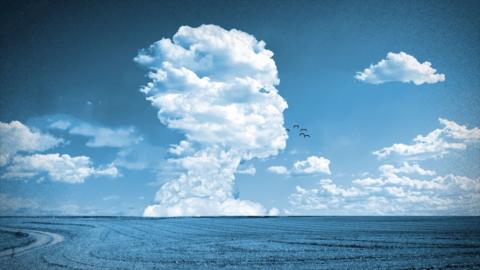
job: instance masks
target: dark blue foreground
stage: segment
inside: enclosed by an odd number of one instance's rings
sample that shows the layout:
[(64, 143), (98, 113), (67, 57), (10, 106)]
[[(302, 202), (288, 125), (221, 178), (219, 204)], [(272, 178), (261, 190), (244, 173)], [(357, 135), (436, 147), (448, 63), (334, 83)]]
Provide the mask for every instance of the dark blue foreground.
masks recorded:
[(441, 269), (480, 269), (480, 218), (476, 217), (288, 217), (266, 218), (170, 218), (166, 219), (78, 217), (2, 217), (0, 221), (0, 269), (221, 269), (422, 269), (426, 268)]

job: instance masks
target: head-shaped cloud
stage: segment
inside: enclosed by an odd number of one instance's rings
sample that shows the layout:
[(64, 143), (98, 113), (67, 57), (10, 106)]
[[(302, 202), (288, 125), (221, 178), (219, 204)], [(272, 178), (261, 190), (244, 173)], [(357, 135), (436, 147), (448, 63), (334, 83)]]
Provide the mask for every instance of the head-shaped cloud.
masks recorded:
[(241, 161), (275, 155), (286, 146), (287, 135), (283, 126), (283, 111), (287, 108), (287, 104), (275, 87), (279, 82), (275, 63), (272, 58), (273, 53), (265, 48), (265, 43), (244, 32), (233, 29), (229, 31), (214, 25), (204, 25), (195, 28), (182, 25), (172, 39), (163, 39), (140, 51), (134, 60), (150, 70), (148, 76), (150, 80), (141, 90), (154, 107), (158, 108), (158, 116), (161, 122), (170, 128), (182, 131), (186, 138), (179, 146), (173, 147), (171, 152), (177, 155), (168, 161), (181, 170), (177, 178), (163, 185), (157, 194), (156, 201), (160, 204), (149, 206), (145, 211), (145, 215), (157, 216), (206, 215), (266, 215), (266, 211), (260, 204), (235, 199), (233, 195), (234, 176)]

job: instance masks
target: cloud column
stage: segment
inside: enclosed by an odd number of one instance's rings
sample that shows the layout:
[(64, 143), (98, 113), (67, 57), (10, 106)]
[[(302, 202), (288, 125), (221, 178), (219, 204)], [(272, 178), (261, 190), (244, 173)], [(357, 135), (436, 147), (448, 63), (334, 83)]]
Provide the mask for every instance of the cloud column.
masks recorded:
[(164, 184), (157, 193), (156, 198), (157, 204), (149, 206), (145, 209), (144, 216), (263, 215), (267, 213), (263, 206), (257, 203), (234, 198), (233, 192), (235, 173), (241, 161), (275, 155), (286, 146), (287, 135), (283, 126), (283, 112), (288, 106), (275, 87), (279, 82), (272, 51), (265, 49), (265, 43), (244, 32), (233, 29), (229, 31), (214, 25), (203, 25), (196, 28), (181, 26), (172, 39), (163, 38), (140, 52), (134, 60), (141, 65), (149, 69), (148, 77), (150, 80), (141, 90), (154, 107), (158, 109), (158, 117), (163, 124), (170, 128), (182, 131), (186, 138), (171, 150), (177, 156), (168, 161), (180, 171), (178, 177)]

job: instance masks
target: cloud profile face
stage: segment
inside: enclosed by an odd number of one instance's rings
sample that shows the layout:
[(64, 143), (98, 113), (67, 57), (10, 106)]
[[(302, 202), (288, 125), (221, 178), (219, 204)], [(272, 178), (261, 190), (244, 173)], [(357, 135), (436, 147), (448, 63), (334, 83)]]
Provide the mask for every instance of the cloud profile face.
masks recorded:
[(163, 39), (140, 51), (134, 60), (150, 70), (148, 76), (150, 80), (141, 90), (154, 107), (158, 108), (158, 117), (162, 123), (169, 127), (183, 132), (186, 138), (177, 146), (172, 147), (171, 153), (178, 156), (168, 161), (180, 170), (179, 177), (163, 185), (157, 194), (156, 200), (159, 204), (148, 207), (145, 211), (145, 215), (152, 216), (213, 215), (263, 215), (267, 213), (262, 206), (256, 203), (234, 199), (233, 195), (234, 175), (241, 161), (275, 155), (286, 146), (287, 135), (283, 126), (283, 111), (287, 108), (287, 104), (275, 87), (279, 82), (275, 63), (272, 58), (273, 53), (265, 48), (265, 43), (244, 32), (233, 29), (229, 31), (214, 25), (203, 25), (196, 28), (182, 25), (172, 39)]
[(388, 82), (394, 82), (413, 83), (416, 85), (420, 85), (425, 83), (432, 84), (445, 81), (445, 74), (437, 73), (437, 70), (433, 68), (430, 62), (426, 61), (423, 63), (418, 62), (416, 58), (404, 52), (397, 53), (389, 52), (386, 58), (374, 65), (370, 65), (370, 67), (365, 69), (361, 72), (357, 72), (355, 76), (356, 79), (371, 84), (380, 84)]

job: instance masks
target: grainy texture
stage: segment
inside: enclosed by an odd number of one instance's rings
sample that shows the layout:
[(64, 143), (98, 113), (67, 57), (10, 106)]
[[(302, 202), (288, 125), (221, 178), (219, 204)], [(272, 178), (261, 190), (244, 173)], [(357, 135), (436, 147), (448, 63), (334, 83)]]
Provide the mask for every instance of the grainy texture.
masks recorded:
[[(0, 221), (3, 230), (17, 230), (27, 232), (44, 233), (52, 239), (21, 253), (0, 257), (0, 269), (221, 269), (422, 269), (426, 268), (443, 269), (480, 269), (480, 218), (476, 217), (289, 217), (267, 218), (174, 218), (163, 219), (123, 218), (50, 217), (24, 218), (3, 217)], [(29, 244), (23, 237), (14, 237), (10, 234), (1, 232), (2, 248)]]

